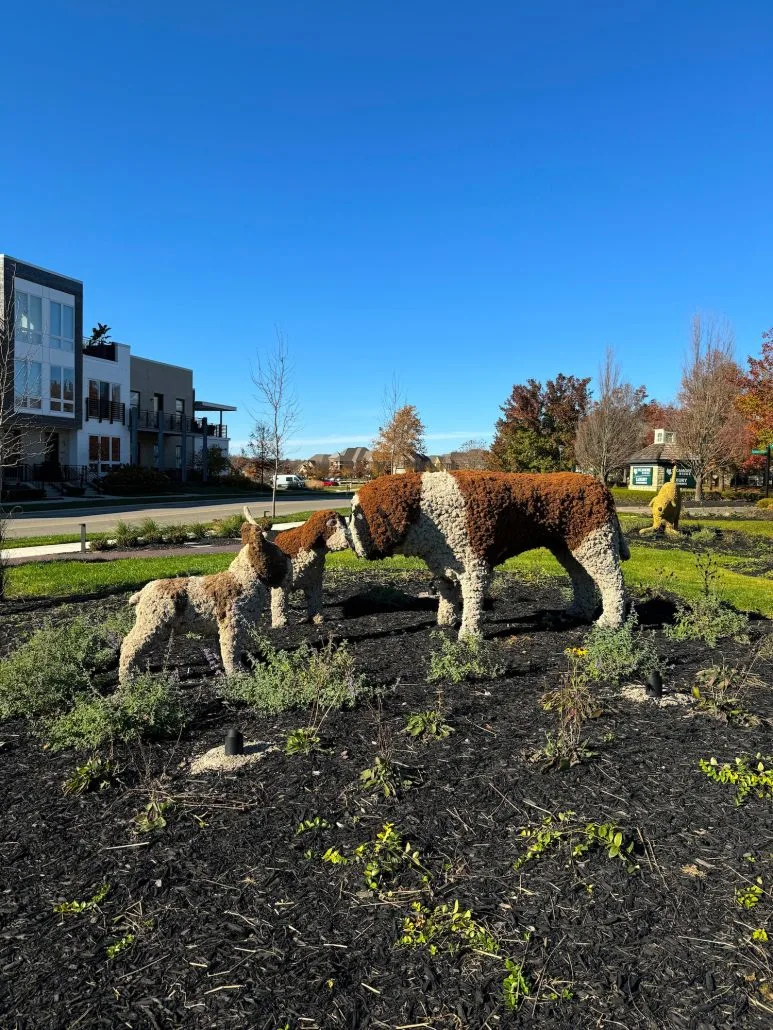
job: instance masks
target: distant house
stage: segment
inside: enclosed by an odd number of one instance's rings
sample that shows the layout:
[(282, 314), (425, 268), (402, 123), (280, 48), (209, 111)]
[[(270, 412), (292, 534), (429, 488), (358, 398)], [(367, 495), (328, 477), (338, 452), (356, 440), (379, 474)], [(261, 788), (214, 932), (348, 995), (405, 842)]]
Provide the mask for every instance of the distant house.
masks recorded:
[(656, 491), (666, 482), (670, 480), (673, 467), (677, 464), (677, 483), (683, 487), (694, 488), (695, 481), (687, 466), (680, 461), (676, 443), (676, 433), (663, 429), (654, 429), (654, 442), (633, 454), (628, 460), (628, 485), (631, 490)]
[(419, 472), (436, 470), (429, 456), (420, 452), (412, 451), (408, 459), (395, 466), (395, 473), (400, 473), (408, 471), (419, 471)]
[(312, 477), (323, 478), (329, 474), (331, 454), (327, 453), (317, 453), (300, 463), (299, 470), (302, 475)]
[(372, 463), (371, 451), (366, 447), (350, 447), (329, 456), (329, 470), (331, 475), (340, 476), (363, 476), (368, 474)]
[(446, 454), (444, 455), (430, 455), (428, 459), (432, 469), (436, 471), (454, 471), (460, 467), (454, 458), (452, 454)]

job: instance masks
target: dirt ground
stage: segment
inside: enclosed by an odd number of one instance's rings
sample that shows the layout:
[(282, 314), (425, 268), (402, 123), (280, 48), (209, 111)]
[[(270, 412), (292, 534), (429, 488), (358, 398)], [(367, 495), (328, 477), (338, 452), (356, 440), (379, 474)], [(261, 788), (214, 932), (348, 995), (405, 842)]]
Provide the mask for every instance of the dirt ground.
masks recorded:
[[(610, 683), (598, 686), (599, 715), (586, 728), (593, 757), (561, 773), (530, 760), (556, 721), (538, 702), (566, 667), (565, 648), (579, 645), (587, 629), (563, 616), (566, 599), (560, 588), (501, 577), (486, 616), (485, 634), (506, 671), (495, 679), (442, 686), (451, 736), (424, 744), (403, 732), (408, 715), (432, 707), (437, 689), (426, 678), (436, 608), (426, 576), (380, 577), (375, 574), (328, 577), (324, 627), (294, 624), (270, 635), (278, 647), (345, 639), (374, 692), (354, 709), (329, 713), (320, 730), (324, 751), (291, 757), (281, 749), (288, 732), (304, 724), (304, 712), (262, 717), (219, 699), (213, 654), (197, 640), (177, 640), (171, 655), (197, 716), (179, 740), (115, 750), (119, 773), (108, 789), (70, 798), (61, 789), (80, 757), (46, 752), (21, 720), (0, 724), (0, 789), (4, 798), (0, 848), (0, 1025), (4, 1028), (101, 1027), (166, 1028), (437, 1028), (728, 1028), (773, 1026), (772, 945), (751, 937), (766, 926), (773, 940), (773, 816), (770, 802), (753, 796), (737, 807), (733, 788), (709, 781), (698, 760), (771, 753), (771, 666), (763, 665), (742, 706), (762, 721), (753, 728), (704, 715), (688, 697), (697, 670), (722, 662), (742, 667), (771, 624), (755, 619), (749, 645), (724, 642), (716, 649), (669, 641), (661, 631), (674, 606), (662, 598), (637, 602), (640, 624), (667, 663), (663, 704)], [(616, 823), (632, 849), (633, 873), (598, 847), (576, 857), (561, 845), (516, 868), (527, 844), (520, 831), (560, 812), (573, 812), (572, 825)], [(430, 908), (457, 903), (491, 934), (497, 950), (465, 945), (452, 953), (398, 945), (413, 902)], [(390, 822), (419, 855), (373, 892), (364, 882), (362, 865), (323, 862), (327, 848), (346, 856), (381, 830)], [(0, 626), (0, 655), (41, 624), (83, 614), (98, 619), (125, 606), (121, 596), (75, 604), (20, 602), (6, 605)], [(278, 748), (237, 774), (191, 776), (189, 760), (223, 741), (230, 726)], [(367, 792), (358, 775), (390, 753), (398, 787), (389, 797)], [(504, 1005), (505, 958), (522, 965), (529, 992), (515, 1012)], [(153, 800), (170, 800), (163, 827), (144, 833), (133, 819)], [(80, 913), (56, 914), (58, 902), (92, 899), (107, 884), (105, 897)], [(751, 908), (739, 906), (737, 894), (761, 877), (763, 893)], [(131, 934), (135, 939), (110, 959), (106, 950)]]

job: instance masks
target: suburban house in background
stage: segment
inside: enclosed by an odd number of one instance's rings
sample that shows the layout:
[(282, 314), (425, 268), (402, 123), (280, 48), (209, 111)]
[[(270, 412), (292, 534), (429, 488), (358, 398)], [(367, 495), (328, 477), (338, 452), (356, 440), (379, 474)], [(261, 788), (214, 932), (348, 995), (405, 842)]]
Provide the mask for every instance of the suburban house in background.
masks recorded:
[(631, 490), (657, 491), (670, 479), (673, 468), (677, 465), (677, 482), (680, 487), (695, 488), (695, 480), (686, 465), (680, 463), (676, 446), (676, 433), (663, 429), (654, 429), (654, 442), (636, 453), (629, 458), (629, 466), (628, 485)]
[(184, 481), (194, 467), (207, 476), (207, 452), (213, 447), (228, 455), (229, 439), (222, 413), (237, 410), (226, 404), (196, 400), (192, 370), (132, 355), (128, 345), (103, 339), (92, 342), (83, 338), (83, 283), (0, 254), (0, 300), (12, 326), (13, 396), (5, 398), (25, 420), (19, 435), (19, 458), (4, 470), (5, 479), (25, 482), (82, 484), (118, 466), (130, 464), (156, 469)]

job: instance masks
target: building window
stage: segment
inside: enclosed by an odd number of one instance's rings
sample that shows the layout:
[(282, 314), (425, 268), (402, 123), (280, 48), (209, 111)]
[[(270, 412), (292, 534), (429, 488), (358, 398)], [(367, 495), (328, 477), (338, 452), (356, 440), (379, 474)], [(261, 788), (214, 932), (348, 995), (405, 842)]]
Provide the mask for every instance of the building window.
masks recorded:
[(15, 338), (17, 343), (25, 343), (39, 346), (42, 342), (42, 297), (24, 292), (16, 291), (15, 296)]
[(153, 467), (159, 468), (159, 448), (157, 443), (153, 443), (153, 456), (152, 461)]
[(98, 462), (100, 450), (99, 437), (97, 436), (89, 436), (89, 462)]
[(41, 409), (42, 405), (42, 366), (40, 362), (15, 360), (15, 406), (20, 408)]
[(75, 390), (74, 379), (74, 369), (52, 365), (50, 369), (50, 410), (59, 412), (74, 413), (74, 394)]
[(111, 404), (116, 405), (120, 404), (120, 384), (112, 384), (106, 381), (89, 380), (88, 395), (88, 417), (109, 419), (121, 417), (116, 407), (111, 408)]
[(111, 440), (111, 460), (115, 463), (120, 463), (121, 459), (121, 441), (119, 437), (113, 437)]
[(99, 436), (89, 436), (89, 446), (88, 451), (89, 463), (95, 465), (100, 464), (108, 466), (121, 463), (121, 441), (119, 437)]
[(132, 390), (130, 393), (130, 406), (134, 409), (139, 410), (140, 406), (140, 395), (139, 391)]
[(153, 412), (156, 413), (163, 412), (164, 408), (164, 399), (163, 394), (154, 393), (153, 398)]
[(185, 414), (185, 403), (184, 399), (177, 398), (175, 402), (175, 410), (176, 414), (181, 415)]
[(178, 470), (182, 468), (182, 446), (179, 444), (175, 446), (175, 466)]
[(67, 305), (51, 301), (50, 306), (49, 336), (51, 347), (70, 352), (74, 351), (74, 309)]

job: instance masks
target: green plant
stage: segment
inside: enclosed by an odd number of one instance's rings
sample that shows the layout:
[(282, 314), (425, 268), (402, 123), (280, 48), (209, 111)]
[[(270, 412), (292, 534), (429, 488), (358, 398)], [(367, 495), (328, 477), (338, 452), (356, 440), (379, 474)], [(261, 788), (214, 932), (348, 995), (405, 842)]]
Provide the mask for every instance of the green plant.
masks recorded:
[(471, 910), (461, 908), (458, 899), (449, 904), (444, 903), (430, 908), (418, 900), (411, 903), (411, 915), (404, 918), (398, 946), (412, 948), (425, 948), (432, 956), (439, 953), (456, 954), (464, 947), (496, 955), (499, 951), (499, 945), (496, 939), (484, 926), (473, 919)]
[(756, 928), (752, 933), (752, 940), (762, 943), (767, 943), (769, 939), (769, 936), (767, 932), (764, 928)]
[(177, 683), (168, 677), (144, 673), (135, 677), (110, 698), (83, 693), (77, 696), (69, 710), (44, 720), (41, 731), (53, 751), (70, 747), (82, 750), (96, 750), (110, 740), (130, 741), (140, 739), (152, 739), (178, 735), (186, 723), (187, 715)]
[(522, 964), (506, 957), (505, 966), (507, 973), (502, 983), (503, 996), (506, 1010), (513, 1011), (518, 1009), (524, 998), (529, 996), (530, 990), (528, 982), (525, 976)]
[(741, 700), (738, 695), (745, 685), (748, 678), (748, 671), (727, 667), (724, 663), (720, 666), (714, 666), (698, 671), (691, 692), (699, 707), (710, 714), (732, 723), (752, 728), (760, 725), (760, 719), (741, 708)]
[(411, 786), (411, 781), (399, 776), (390, 758), (378, 754), (374, 760), (374, 765), (361, 771), (359, 779), (364, 788), (372, 792), (381, 792), (386, 797), (395, 796), (401, 787), (407, 787)]
[(165, 828), (167, 824), (165, 813), (174, 807), (174, 800), (170, 798), (162, 800), (153, 796), (142, 812), (136, 814), (133, 818), (139, 832), (144, 833), (151, 833)]
[(20, 716), (35, 719), (66, 710), (76, 696), (93, 688), (115, 662), (121, 639), (106, 625), (94, 625), (83, 617), (77, 617), (62, 625), (46, 627), (38, 631), (0, 664), (0, 719)]
[(75, 771), (63, 784), (63, 792), (67, 795), (80, 795), (95, 788), (101, 792), (109, 788), (118, 771), (118, 767), (109, 759), (94, 755), (81, 765), (75, 767)]
[(117, 547), (123, 549), (137, 547), (140, 542), (140, 531), (138, 526), (127, 522), (119, 521), (116, 526), (115, 535)]
[(441, 631), (434, 631), (430, 636), (438, 642), (438, 646), (431, 651), (427, 679), (431, 683), (445, 680), (455, 684), (474, 679), (494, 679), (503, 673), (504, 665), (498, 659), (493, 645), (487, 642), (481, 636), (465, 636), (459, 639), (451, 639)]
[(90, 535), (88, 543), (89, 550), (96, 552), (105, 551), (110, 549), (109, 539), (108, 534), (104, 533)]
[(175, 524), (164, 527), (163, 532), (163, 538), (166, 543), (179, 545), (186, 544), (189, 538), (189, 527), (184, 524)]
[(384, 824), (373, 840), (364, 842), (354, 847), (348, 855), (335, 848), (328, 848), (322, 856), (322, 861), (335, 865), (345, 865), (354, 864), (362, 866), (363, 879), (370, 890), (378, 891), (402, 869), (406, 866), (423, 870), (419, 852), (408, 842), (404, 841), (399, 831), (395, 829), (394, 824), (389, 822)]
[(444, 739), (451, 735), (454, 731), (453, 727), (442, 721), (442, 714), (435, 709), (413, 714), (407, 717), (405, 732), (416, 738), (423, 738)]
[(724, 603), (718, 594), (717, 587), (720, 573), (715, 554), (711, 550), (697, 556), (695, 562), (701, 584), (700, 593), (694, 598), (678, 601), (675, 625), (665, 629), (666, 636), (679, 641), (700, 639), (713, 648), (721, 637), (731, 637), (741, 641), (747, 639), (748, 621), (747, 616)]
[(741, 907), (748, 910), (757, 906), (764, 895), (763, 880), (759, 876), (754, 883), (737, 889), (735, 893), (736, 904)]
[(586, 649), (570, 648), (565, 651), (568, 659), (568, 668), (561, 676), (560, 687), (543, 695), (541, 702), (544, 709), (557, 714), (557, 726), (555, 732), (547, 732), (545, 746), (534, 754), (534, 760), (543, 760), (548, 768), (553, 766), (565, 770), (593, 756), (583, 737), (583, 731), (586, 721), (597, 716), (600, 711), (589, 686), (589, 674)]
[(734, 766), (724, 763), (720, 766), (714, 757), (699, 760), (698, 766), (711, 780), (723, 784), (729, 784), (736, 787), (736, 805), (741, 806), (752, 791), (759, 799), (773, 799), (773, 757), (763, 758), (760, 752), (755, 755), (756, 765), (754, 769), (750, 768), (750, 759), (743, 756), (734, 759)]
[(79, 914), (94, 909), (102, 902), (109, 892), (110, 888), (109, 884), (102, 884), (101, 886), (91, 898), (83, 901), (72, 901), (59, 903), (53, 906), (54, 913), (62, 915), (67, 914)]
[(304, 642), (294, 652), (278, 650), (264, 637), (256, 635), (253, 641), (255, 663), (250, 672), (238, 674), (227, 679), (222, 688), (224, 695), (230, 699), (242, 701), (259, 710), (275, 713), (292, 708), (301, 708), (313, 704), (324, 711), (351, 706), (365, 690), (365, 677), (356, 674), (354, 660), (345, 643), (335, 646), (332, 641), (317, 651)]
[(318, 830), (330, 828), (330, 823), (319, 816), (315, 816), (312, 818), (303, 820), (296, 829), (296, 836), (312, 830)]
[(138, 526), (139, 535), (145, 544), (153, 544), (162, 543), (164, 536), (164, 530), (154, 519), (147, 517)]
[(292, 731), (287, 735), (284, 749), (286, 754), (291, 755), (296, 755), (300, 754), (307, 755), (316, 750), (320, 749), (320, 738), (316, 733), (313, 728), (305, 727)]
[(633, 842), (626, 842), (623, 831), (613, 822), (580, 824), (574, 820), (575, 813), (571, 811), (558, 812), (555, 818), (548, 814), (538, 826), (521, 827), (519, 835), (528, 841), (526, 851), (514, 862), (514, 868), (519, 869), (528, 863), (565, 843), (569, 845), (571, 858), (582, 857), (595, 847), (603, 849), (610, 860), (618, 859), (624, 863), (628, 872), (633, 873), (638, 867), (631, 857), (633, 850)]
[(106, 946), (106, 952), (108, 959), (113, 960), (120, 954), (130, 948), (134, 943), (136, 939), (136, 934), (130, 933), (124, 936), (110, 945)]
[(226, 539), (239, 538), (241, 533), (241, 528), (245, 520), (243, 514), (235, 514), (215, 521), (212, 525), (213, 532), (216, 537)]
[(593, 679), (616, 683), (635, 675), (645, 676), (660, 666), (660, 661), (651, 638), (636, 633), (638, 622), (635, 613), (631, 613), (621, 627), (616, 629), (594, 625), (583, 642), (583, 650), (587, 650), (586, 661), (588, 675)]

